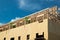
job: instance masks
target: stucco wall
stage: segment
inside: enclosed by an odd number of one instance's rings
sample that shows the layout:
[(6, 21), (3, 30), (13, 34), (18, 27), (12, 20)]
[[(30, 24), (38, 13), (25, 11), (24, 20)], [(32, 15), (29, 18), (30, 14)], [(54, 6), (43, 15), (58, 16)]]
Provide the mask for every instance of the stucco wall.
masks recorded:
[(50, 19), (49, 21), (48, 25), (49, 23), (48, 28), (48, 39), (51, 40), (60, 40), (60, 23), (51, 21)]
[(0, 32), (0, 40), (1, 40), (5, 39), (3, 38), (6, 37), (6, 40), (10, 40), (10, 38), (14, 37), (15, 40), (18, 40), (18, 36), (21, 36), (21, 40), (26, 40), (27, 39), (27, 35), (30, 34), (30, 40), (34, 40), (35, 37), (36, 39), (36, 33), (42, 34), (44, 31), (44, 37), (48, 40), (48, 20), (46, 18), (42, 23), (38, 23), (38, 21), (36, 22), (25, 25), (15, 28), (7, 30), (7, 31)]

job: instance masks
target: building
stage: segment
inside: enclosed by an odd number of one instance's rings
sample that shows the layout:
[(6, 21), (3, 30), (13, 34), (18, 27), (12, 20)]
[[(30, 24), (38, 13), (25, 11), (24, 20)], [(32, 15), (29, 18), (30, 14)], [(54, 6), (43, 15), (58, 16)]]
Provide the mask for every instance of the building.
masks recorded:
[(20, 19), (13, 22), (10, 22), (6, 24), (1, 26), (0, 29), (0, 40), (60, 40), (60, 17), (58, 15), (57, 9), (58, 10), (57, 6), (53, 6), (55, 7), (52, 7), (39, 11), (32, 14), (24, 17)]

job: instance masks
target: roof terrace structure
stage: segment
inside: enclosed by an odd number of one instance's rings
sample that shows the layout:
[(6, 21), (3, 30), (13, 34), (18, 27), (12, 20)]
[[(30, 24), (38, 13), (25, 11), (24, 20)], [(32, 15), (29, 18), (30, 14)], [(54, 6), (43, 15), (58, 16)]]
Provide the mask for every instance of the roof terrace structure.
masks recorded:
[[(60, 29), (59, 29), (60, 28), (60, 17), (58, 16), (58, 13), (57, 10), (58, 10), (57, 6), (54, 6), (54, 7), (49, 8), (33, 13), (33, 14), (26, 16), (22, 18), (13, 22), (10, 22), (4, 25), (3, 25), (0, 27), (0, 40), (3, 40), (4, 39), (4, 40), (9, 40), (10, 39), (10, 40), (20, 40), (20, 37), (22, 37), (21, 40), (60, 40), (59, 36), (60, 37), (60, 34), (59, 34), (60, 32), (59, 31)], [(25, 37), (27, 35), (27, 38)], [(17, 37), (19, 38), (17, 39)], [(30, 36), (30, 39), (29, 36)], [(37, 34), (35, 35), (35, 34)], [(30, 35), (31, 35), (31, 36)], [(18, 36), (19, 36), (19, 37)]]
[[(2, 31), (8, 30), (13, 28), (19, 27), (19, 26), (26, 25), (28, 24), (36, 21), (41, 21), (48, 18), (47, 16), (48, 16), (49, 13), (49, 18), (50, 18), (50, 15), (53, 16), (57, 17), (57, 9), (55, 7), (52, 7), (52, 8), (46, 8), (46, 9), (36, 12), (32, 14), (31, 15), (26, 16), (20, 19), (13, 22), (10, 22), (4, 25), (0, 26), (0, 33)], [(54, 13), (50, 11), (55, 11), (56, 10), (56, 13)], [(51, 12), (51, 13), (50, 12)], [(55, 16), (56, 15), (56, 16)]]

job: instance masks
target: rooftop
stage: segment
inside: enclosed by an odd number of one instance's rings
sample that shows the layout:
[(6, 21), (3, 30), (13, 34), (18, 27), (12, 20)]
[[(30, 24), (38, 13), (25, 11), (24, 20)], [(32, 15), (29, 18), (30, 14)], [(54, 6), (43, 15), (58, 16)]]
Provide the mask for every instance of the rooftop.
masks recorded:
[[(15, 22), (10, 22), (6, 24), (1, 26), (0, 29), (0, 31), (3, 31), (14, 28), (28, 24), (38, 21), (39, 23), (43, 22), (43, 19), (47, 19), (48, 18), (47, 15), (51, 10), (54, 11), (58, 10), (57, 9), (57, 7), (55, 6), (53, 7), (44, 9), (40, 11), (36, 12), (32, 14), (19, 19), (20, 20), (13, 21)], [(53, 14), (52, 13), (52, 15), (53, 15)]]

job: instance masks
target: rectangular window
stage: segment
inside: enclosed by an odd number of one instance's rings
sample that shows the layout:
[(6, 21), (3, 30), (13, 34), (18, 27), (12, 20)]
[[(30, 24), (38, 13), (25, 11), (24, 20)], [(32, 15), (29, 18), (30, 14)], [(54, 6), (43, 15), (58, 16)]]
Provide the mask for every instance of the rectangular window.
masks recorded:
[(43, 16), (39, 16), (41, 17), (38, 17), (38, 21), (39, 23), (43, 22)]
[(3, 39), (6, 40), (6, 38)]
[(1, 28), (0, 33), (2, 30)]
[(36, 17), (32, 18), (31, 19), (31, 23), (34, 22), (36, 22)]
[(16, 25), (11, 26), (14, 28), (16, 28)]
[(29, 24), (30, 22), (30, 20), (28, 20), (27, 19), (26, 24)]
[(12, 40), (14, 40), (14, 38), (9, 39)]
[(24, 25), (24, 21), (21, 21), (20, 24), (20, 26)]
[(36, 39), (38, 37), (38, 33), (36, 33)]
[(27, 40), (29, 40), (30, 36), (31, 35), (27, 35)]
[(22, 38), (19, 36), (18, 39), (19, 40)]

